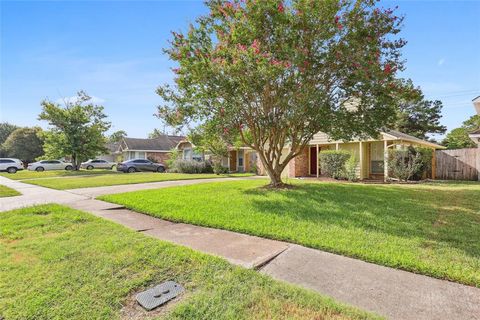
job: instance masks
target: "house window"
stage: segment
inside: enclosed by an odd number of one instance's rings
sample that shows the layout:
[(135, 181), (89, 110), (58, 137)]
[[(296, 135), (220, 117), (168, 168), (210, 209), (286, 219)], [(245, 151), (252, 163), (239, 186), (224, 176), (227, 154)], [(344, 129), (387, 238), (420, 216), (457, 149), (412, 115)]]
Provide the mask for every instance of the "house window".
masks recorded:
[(190, 149), (184, 149), (183, 152), (183, 160), (190, 160), (192, 156), (192, 150)]
[(146, 154), (144, 153), (146, 152), (138, 152), (137, 158), (141, 159), (145, 159)]
[(202, 161), (203, 159), (202, 154), (197, 152), (194, 152), (192, 156), (192, 160), (197, 161)]

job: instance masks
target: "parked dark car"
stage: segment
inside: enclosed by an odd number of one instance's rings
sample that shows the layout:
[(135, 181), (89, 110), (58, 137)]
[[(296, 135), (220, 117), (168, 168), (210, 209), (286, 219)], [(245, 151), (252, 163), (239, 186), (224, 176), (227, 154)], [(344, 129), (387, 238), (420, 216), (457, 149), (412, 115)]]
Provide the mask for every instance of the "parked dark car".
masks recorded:
[(162, 164), (157, 163), (153, 163), (152, 161), (145, 159), (131, 159), (133, 160), (128, 160), (118, 164), (117, 167), (117, 171), (121, 171), (125, 173), (129, 173), (146, 171), (157, 172), (161, 172), (159, 173), (165, 172), (165, 166)]

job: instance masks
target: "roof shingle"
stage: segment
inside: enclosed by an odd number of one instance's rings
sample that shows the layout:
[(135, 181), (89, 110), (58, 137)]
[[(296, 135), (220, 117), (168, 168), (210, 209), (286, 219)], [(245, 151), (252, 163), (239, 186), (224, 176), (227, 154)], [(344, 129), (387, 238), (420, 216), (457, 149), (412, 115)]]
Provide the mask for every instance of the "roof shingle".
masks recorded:
[(157, 138), (151, 139), (129, 138), (124, 138), (125, 146), (130, 150), (142, 150), (163, 151), (170, 150), (176, 147), (179, 141), (186, 139), (182, 136), (164, 135)]

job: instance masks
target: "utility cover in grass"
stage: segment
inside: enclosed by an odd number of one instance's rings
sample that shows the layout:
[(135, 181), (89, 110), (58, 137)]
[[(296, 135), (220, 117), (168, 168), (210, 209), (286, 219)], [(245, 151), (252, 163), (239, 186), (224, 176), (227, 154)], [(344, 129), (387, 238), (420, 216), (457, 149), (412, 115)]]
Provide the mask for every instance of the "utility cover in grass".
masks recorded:
[(136, 299), (139, 304), (145, 309), (149, 311), (154, 309), (162, 305), (171, 300), (177, 296), (184, 291), (184, 288), (179, 284), (173, 281), (167, 281), (147, 290), (137, 294)]

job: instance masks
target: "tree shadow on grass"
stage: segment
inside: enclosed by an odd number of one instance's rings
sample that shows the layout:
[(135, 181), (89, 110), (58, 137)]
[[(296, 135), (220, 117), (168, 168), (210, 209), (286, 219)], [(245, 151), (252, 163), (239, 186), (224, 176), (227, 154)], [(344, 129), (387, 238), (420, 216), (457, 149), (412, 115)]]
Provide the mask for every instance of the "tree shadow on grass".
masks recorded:
[(347, 229), (357, 228), (370, 232), (382, 233), (405, 238), (418, 238), (426, 243), (451, 246), (459, 249), (471, 256), (480, 257), (480, 191), (473, 190), (457, 189), (434, 190), (424, 187), (416, 188), (393, 186), (371, 186), (373, 185), (304, 183), (291, 190), (282, 190), (276, 191), (257, 188), (244, 190), (245, 194), (249, 196), (251, 205), (260, 213), (268, 215), (283, 216), (300, 223), (335, 226)]

